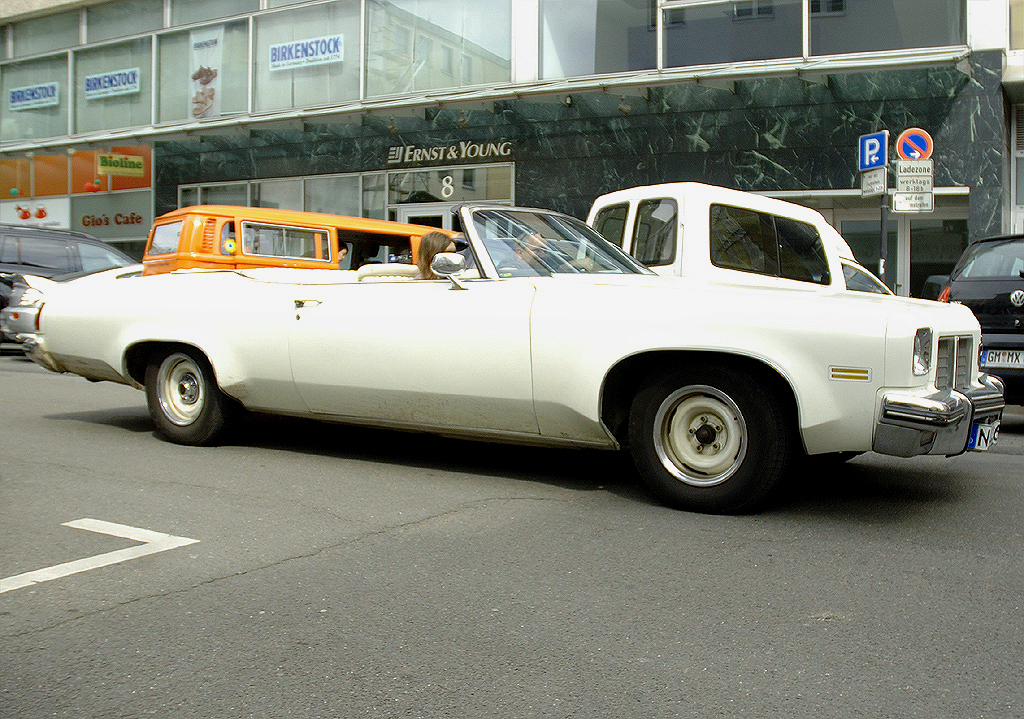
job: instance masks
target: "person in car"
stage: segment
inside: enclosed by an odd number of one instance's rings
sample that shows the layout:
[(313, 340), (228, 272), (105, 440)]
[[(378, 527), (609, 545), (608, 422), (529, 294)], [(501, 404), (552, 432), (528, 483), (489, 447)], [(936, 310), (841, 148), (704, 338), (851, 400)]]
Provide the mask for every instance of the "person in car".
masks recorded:
[(416, 262), (418, 269), (415, 279), (442, 279), (433, 273), (431, 269), (431, 261), (440, 252), (456, 252), (456, 243), (446, 234), (439, 232), (429, 232), (422, 236), (419, 243)]

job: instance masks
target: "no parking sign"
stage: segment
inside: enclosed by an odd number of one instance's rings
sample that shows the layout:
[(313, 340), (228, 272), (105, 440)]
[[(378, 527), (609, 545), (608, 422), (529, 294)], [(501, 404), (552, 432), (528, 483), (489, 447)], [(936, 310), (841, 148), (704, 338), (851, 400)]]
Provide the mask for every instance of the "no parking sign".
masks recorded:
[(934, 147), (932, 138), (928, 132), (919, 128), (908, 128), (899, 135), (896, 142), (896, 150), (899, 157), (905, 160), (924, 160), (930, 158)]

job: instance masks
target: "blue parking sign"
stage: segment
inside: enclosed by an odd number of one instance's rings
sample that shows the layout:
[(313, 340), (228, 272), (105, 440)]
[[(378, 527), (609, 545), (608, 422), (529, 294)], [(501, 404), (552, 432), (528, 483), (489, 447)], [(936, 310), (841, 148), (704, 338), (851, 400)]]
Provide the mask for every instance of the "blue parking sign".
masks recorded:
[(859, 150), (858, 157), (859, 171), (863, 172), (888, 166), (888, 160), (889, 130), (863, 135), (859, 139)]

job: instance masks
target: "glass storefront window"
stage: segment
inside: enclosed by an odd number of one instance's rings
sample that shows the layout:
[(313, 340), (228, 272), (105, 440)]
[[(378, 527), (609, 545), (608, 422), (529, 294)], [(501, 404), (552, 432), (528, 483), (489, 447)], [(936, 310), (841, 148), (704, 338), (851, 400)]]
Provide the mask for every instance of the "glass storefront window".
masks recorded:
[(548, 79), (648, 69), (656, 67), (656, 39), (655, 16), (656, 0), (637, 2), (633, 0), (541, 0), (541, 78)]
[(377, 219), (386, 219), (387, 189), (387, 182), (385, 173), (378, 174), (365, 175), (361, 177), (362, 191), (362, 216)]
[[(0, 90), (4, 99), (0, 106), (0, 141), (29, 140), (67, 135), (68, 129), (67, 53), (4, 66), (0, 78)], [(14, 96), (18, 99), (12, 102), (12, 90)]]
[(360, 208), (360, 178), (356, 176), (333, 176), (322, 178), (308, 178), (304, 184), (304, 207), (308, 211), (359, 217), (361, 213)]
[[(116, 0), (86, 8), (86, 29), (87, 41), (92, 43), (160, 29), (163, 25), (163, 0)], [(126, 18), (131, 18), (130, 22), (126, 22)]]
[(1016, 157), (1016, 172), (1015, 176), (1016, 180), (1016, 195), (1015, 204), (1019, 206), (1024, 206), (1024, 156)]
[(202, 188), (201, 200), (201, 204), (208, 205), (222, 205), (249, 206), (248, 189), (248, 185), (244, 183), (234, 184), (207, 186)]
[(193, 0), (171, 0), (171, 25), (184, 25), (250, 13), (259, 10), (259, 0), (204, 0), (200, 2)]
[(833, 0), (829, 1), (812, 2), (810, 17), (811, 54), (818, 55), (966, 44), (966, 0)]
[(1010, 8), (1009, 27), (1010, 37), (1009, 46), (1011, 50), (1024, 50), (1024, 0), (1010, 0)]
[(430, 170), (389, 173), (389, 205), (410, 203), (495, 201), (508, 202), (512, 196), (513, 182), (511, 165), (493, 165), (473, 168), (458, 167)]
[[(850, 246), (858, 262), (873, 272), (881, 279), (886, 280), (880, 270), (881, 222), (877, 220), (859, 220), (843, 221), (841, 225), (841, 234)], [(887, 269), (888, 279), (886, 283), (891, 289), (896, 273), (896, 263), (898, 247), (898, 221), (891, 217), (887, 223)]]
[(144, 37), (126, 42), (80, 51), (74, 54), (75, 107), (74, 132), (79, 133), (147, 125), (151, 123), (151, 100), (152, 94), (150, 37)]
[(67, 195), (69, 191), (69, 155), (63, 151), (58, 154), (38, 155), (32, 159), (34, 163), (33, 174), (33, 193), (36, 197)]
[[(968, 234), (967, 219), (934, 219), (921, 217), (910, 219), (910, 284), (909, 293), (911, 297), (934, 299), (938, 296), (935, 291), (936, 285), (940, 291), (944, 282), (940, 279), (926, 285), (929, 278), (949, 275), (968, 244)], [(932, 290), (926, 294), (926, 286)]]
[(511, 78), (511, 0), (367, 0), (366, 95), (371, 96), (399, 94), (479, 84), (509, 82)]
[(802, 56), (802, 0), (749, 0), (745, 2), (731, 2), (691, 6), (666, 11), (664, 17), (664, 67), (678, 67)]
[(13, 57), (21, 57), (73, 47), (79, 45), (80, 14), (78, 10), (64, 12), (19, 22), (12, 25)]
[(293, 180), (278, 180), (253, 183), (252, 188), (252, 205), (258, 207), (294, 210), (303, 210), (303, 184), (301, 179)]
[(248, 107), (248, 33), (246, 20), (202, 27), (183, 32), (161, 35), (158, 40), (159, 83), (157, 97), (157, 122), (190, 121), (246, 112)]
[(30, 197), (32, 193), (31, 178), (31, 158), (0, 156), (0, 191), (2, 199)]
[(257, 111), (335, 104), (359, 99), (359, 4), (350, 2), (334, 2), (295, 10), (266, 14), (255, 19), (254, 49), (255, 107)]
[(179, 188), (179, 207), (189, 207), (199, 205), (199, 188), (193, 187)]

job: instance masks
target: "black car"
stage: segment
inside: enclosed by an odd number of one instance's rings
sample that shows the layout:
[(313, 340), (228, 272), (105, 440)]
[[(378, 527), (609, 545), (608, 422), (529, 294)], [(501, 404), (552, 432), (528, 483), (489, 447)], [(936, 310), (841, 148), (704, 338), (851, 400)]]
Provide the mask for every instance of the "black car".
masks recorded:
[(1002, 378), (1006, 386), (1005, 398), (1008, 404), (1024, 404), (1024, 234), (987, 238), (973, 242), (965, 251), (950, 276), (949, 283), (939, 300), (962, 303), (972, 309), (982, 328), (982, 347), (979, 357), (981, 369)]
[(135, 263), (135, 259), (90, 235), (70, 231), (4, 224), (0, 224), (0, 310), (8, 304), (13, 277), (18, 274), (48, 277), (78, 272), (92, 272)]

